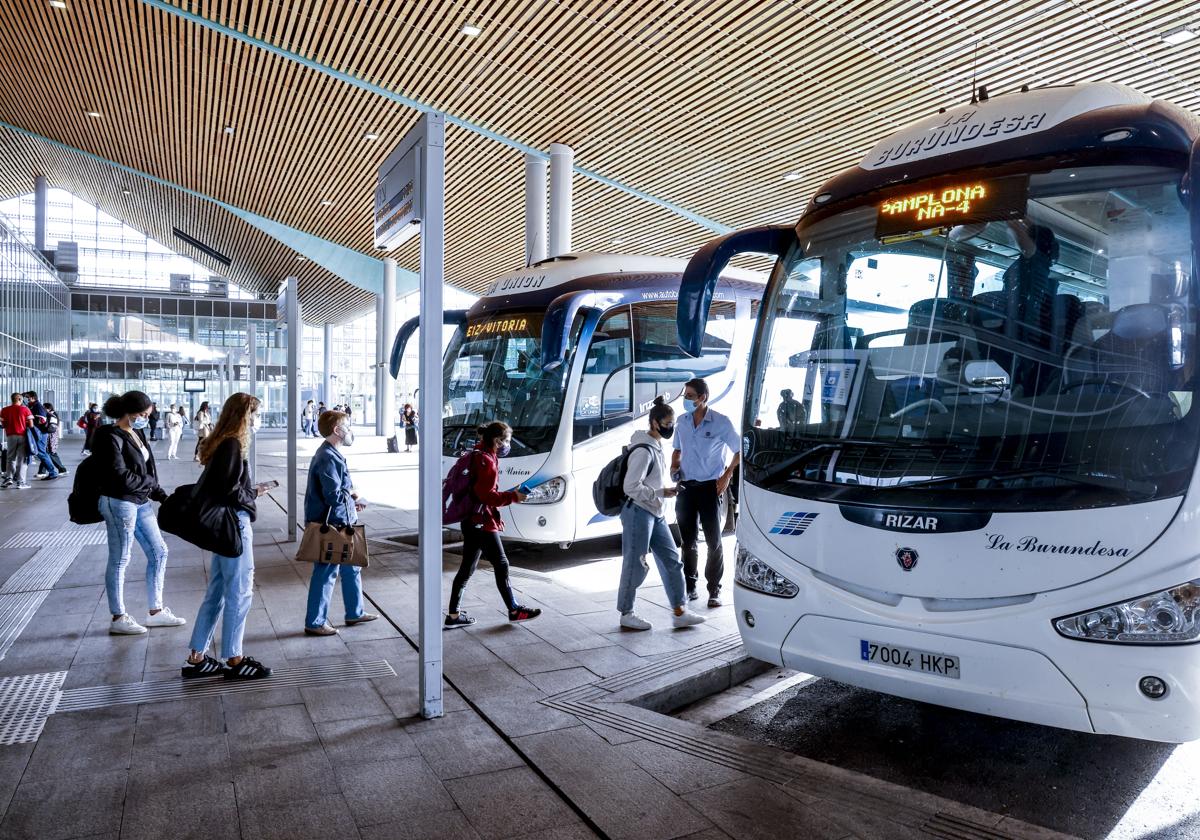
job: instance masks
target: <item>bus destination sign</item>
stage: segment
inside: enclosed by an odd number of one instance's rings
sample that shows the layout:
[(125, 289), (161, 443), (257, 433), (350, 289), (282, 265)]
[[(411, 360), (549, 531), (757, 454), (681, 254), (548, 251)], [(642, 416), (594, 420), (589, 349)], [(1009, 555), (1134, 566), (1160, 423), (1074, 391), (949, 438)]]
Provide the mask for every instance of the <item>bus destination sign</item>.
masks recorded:
[(995, 179), (974, 179), (945, 182), (901, 192), (894, 192), (878, 204), (876, 237), (882, 239), (908, 233), (965, 224), (1016, 219), (1025, 214), (1028, 190), (1027, 175)]

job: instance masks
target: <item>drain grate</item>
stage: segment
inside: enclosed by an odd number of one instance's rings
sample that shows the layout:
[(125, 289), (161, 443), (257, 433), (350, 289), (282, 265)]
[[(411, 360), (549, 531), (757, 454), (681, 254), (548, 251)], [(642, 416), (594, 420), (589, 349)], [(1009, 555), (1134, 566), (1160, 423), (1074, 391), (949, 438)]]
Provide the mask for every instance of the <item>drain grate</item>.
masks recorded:
[(107, 540), (106, 533), (103, 529), (65, 529), (60, 531), (42, 532), (20, 532), (9, 539), (2, 547), (6, 549), (57, 546), (74, 546), (97, 545), (105, 544)]
[(366, 662), (353, 662), (324, 665), (274, 669), (271, 677), (263, 680), (249, 681), (224, 680), (220, 678), (190, 681), (180, 679), (75, 688), (63, 691), (57, 709), (58, 713), (88, 710), (120, 705), (160, 702), (290, 687), (300, 687), (358, 679), (381, 678), (395, 676), (395, 672), (385, 659)]
[(54, 712), (60, 697), (60, 689), (68, 672), (55, 672), (0, 678), (0, 745), (11, 745), (35, 742), (41, 734), (47, 717)]

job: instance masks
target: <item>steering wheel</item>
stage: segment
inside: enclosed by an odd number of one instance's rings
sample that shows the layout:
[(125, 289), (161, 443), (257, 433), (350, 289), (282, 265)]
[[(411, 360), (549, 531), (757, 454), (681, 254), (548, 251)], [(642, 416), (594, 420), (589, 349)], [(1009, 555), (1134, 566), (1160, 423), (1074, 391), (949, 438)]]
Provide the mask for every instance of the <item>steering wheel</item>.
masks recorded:
[(1143, 398), (1148, 399), (1153, 399), (1152, 395), (1146, 391), (1126, 381), (1116, 381), (1108, 380), (1103, 378), (1091, 377), (1066, 385), (1060, 389), (1060, 394), (1065, 394), (1070, 391), (1086, 385), (1095, 385), (1103, 387), (1111, 386), (1115, 386), (1121, 390), (1125, 390), (1130, 391)]
[(949, 414), (949, 409), (941, 401), (935, 398), (927, 398), (915, 401), (890, 414), (889, 417), (894, 420), (899, 418), (916, 409), (928, 406), (933, 409), (935, 413), (942, 414)]

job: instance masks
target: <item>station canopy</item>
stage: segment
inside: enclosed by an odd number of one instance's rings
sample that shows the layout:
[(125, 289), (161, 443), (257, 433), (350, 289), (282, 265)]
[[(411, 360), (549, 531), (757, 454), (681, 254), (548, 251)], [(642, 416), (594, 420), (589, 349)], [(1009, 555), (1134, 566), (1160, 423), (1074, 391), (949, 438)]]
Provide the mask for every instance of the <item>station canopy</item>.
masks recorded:
[[(447, 282), (477, 294), (498, 274), (523, 265), (523, 151), (562, 141), (576, 150), (575, 203), (574, 248), (685, 257), (722, 229), (796, 220), (816, 184), (855, 162), (882, 136), (916, 119), (970, 99), (973, 75), (996, 96), (1028, 86), (1117, 81), (1196, 111), (1200, 98), (1200, 14), (1191, 0), (971, 0), (956, 4), (886, 0), (617, 2), (609, 0), (497, 0), (491, 3), (378, 0), (24, 0), (0, 3), (0, 198), (29, 193), (37, 173), (254, 293), (273, 296), (282, 277), (298, 275), (306, 321), (344, 320), (373, 306), (370, 292), (312, 260), (300, 261), (278, 229), (315, 237), (374, 260), (371, 224), (375, 170), (420, 115), (415, 103), (442, 110), (456, 121), (447, 131)], [(417, 268), (416, 240), (391, 253), (403, 268)], [(178, 238), (176, 229), (230, 259), (227, 266)]]

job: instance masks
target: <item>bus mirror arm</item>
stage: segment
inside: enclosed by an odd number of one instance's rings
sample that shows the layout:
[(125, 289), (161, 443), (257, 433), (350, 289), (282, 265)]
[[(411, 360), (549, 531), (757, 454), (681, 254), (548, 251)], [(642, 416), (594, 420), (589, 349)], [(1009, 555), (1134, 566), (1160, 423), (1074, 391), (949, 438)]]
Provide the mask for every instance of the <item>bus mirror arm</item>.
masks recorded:
[[(414, 317), (405, 322), (398, 330), (393, 343), (388, 366), (392, 378), (398, 378), (401, 365), (407, 344), (419, 326), (419, 317)], [(448, 310), (443, 312), (443, 326), (462, 326), (466, 321), (467, 310)]]
[(689, 261), (682, 278), (678, 299), (677, 326), (680, 348), (693, 358), (700, 355), (711, 302), (718, 279), (732, 257), (740, 253), (758, 253), (782, 257), (796, 241), (794, 226), (779, 226), (762, 226), (734, 232), (712, 240), (703, 246)]
[(552, 371), (560, 367), (565, 360), (570, 343), (572, 327), (579, 312), (587, 311), (578, 346), (585, 346), (589, 341), (603, 311), (622, 302), (623, 296), (616, 293), (588, 292), (571, 292), (555, 298), (548, 306), (542, 329), (542, 370)]

